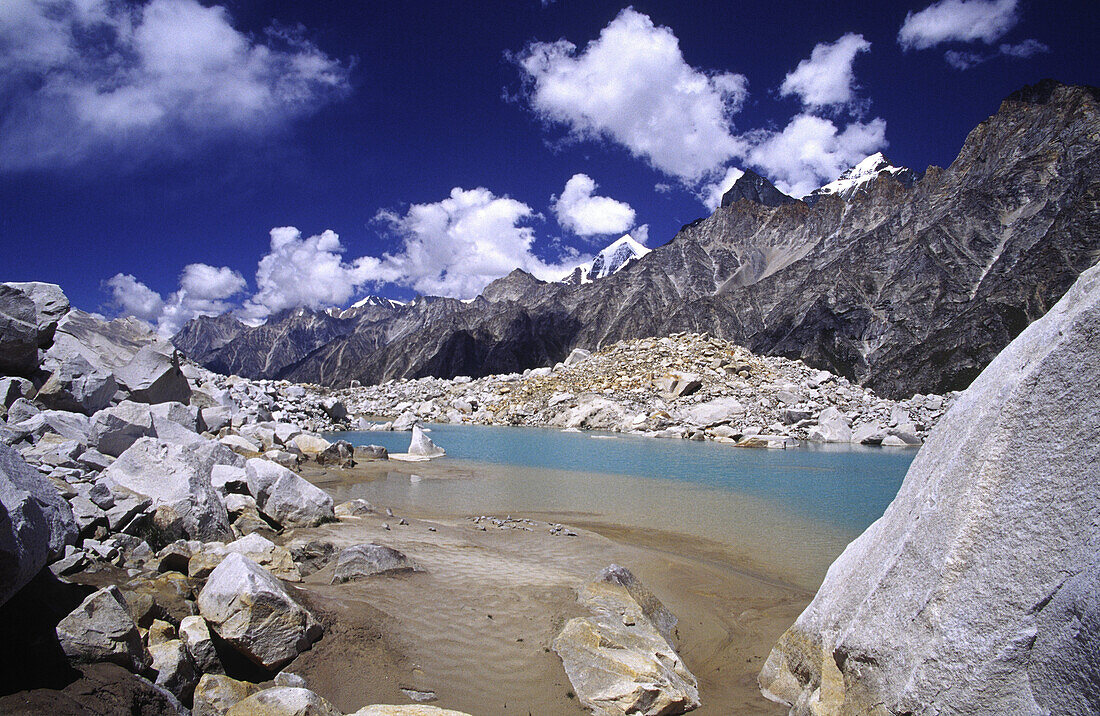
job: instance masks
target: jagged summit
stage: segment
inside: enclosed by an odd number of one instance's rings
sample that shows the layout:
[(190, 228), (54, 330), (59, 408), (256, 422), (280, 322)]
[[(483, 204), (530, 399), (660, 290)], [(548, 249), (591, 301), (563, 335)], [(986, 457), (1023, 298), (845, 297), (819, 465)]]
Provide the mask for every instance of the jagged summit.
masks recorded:
[(878, 152), (867, 157), (841, 174), (837, 179), (813, 191), (803, 199), (807, 204), (812, 205), (825, 196), (834, 194), (847, 201), (858, 194), (867, 190), (868, 184), (883, 176), (890, 176), (906, 186), (910, 186), (918, 179), (917, 174), (910, 169), (892, 165), (882, 152)]
[(746, 170), (743, 175), (736, 180), (734, 184), (723, 196), (721, 202), (722, 207), (728, 206), (742, 199), (772, 207), (794, 203), (798, 200), (781, 192), (770, 181), (751, 170)]
[(577, 267), (569, 275), (562, 279), (561, 283), (576, 285), (587, 283), (609, 276), (621, 270), (631, 263), (650, 253), (649, 249), (634, 239), (630, 234), (626, 234), (600, 251), (592, 261)]
[(404, 302), (373, 295), (369, 295), (350, 305), (348, 309), (354, 309), (369, 306), (398, 308), (406, 304)]

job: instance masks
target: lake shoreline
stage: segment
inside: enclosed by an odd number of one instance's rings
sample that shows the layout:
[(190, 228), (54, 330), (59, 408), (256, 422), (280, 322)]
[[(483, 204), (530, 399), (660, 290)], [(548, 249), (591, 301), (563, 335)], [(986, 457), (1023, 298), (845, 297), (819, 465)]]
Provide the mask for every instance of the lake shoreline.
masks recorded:
[[(333, 616), (334, 623), (370, 623), (372, 662), (388, 664), (386, 669), (369, 668), (356, 688), (345, 684), (347, 637), (334, 631), (286, 668), (305, 677), (311, 688), (338, 706), (373, 699), (402, 700), (401, 687), (437, 693), (439, 705), (485, 715), (520, 713), (586, 713), (574, 699), (560, 659), (548, 649), (564, 621), (581, 612), (575, 593), (595, 573), (612, 562), (628, 567), (680, 619), (674, 638), (679, 652), (699, 681), (702, 715), (743, 711), (781, 714), (784, 710), (762, 698), (755, 678), (772, 645), (811, 599), (814, 593), (742, 563), (737, 554), (721, 543), (661, 529), (647, 530), (581, 515), (541, 512), (486, 515), (504, 526), (472, 514), (394, 507), (393, 517), (386, 514), (387, 505), (376, 504), (374, 513), (283, 535), (287, 544), (323, 538), (338, 545), (371, 540), (398, 549), (426, 567), (425, 574), (366, 580), (350, 585), (328, 586), (330, 567), (308, 577), (300, 587), (308, 603)], [(385, 479), (396, 470), (419, 471), (426, 480), (453, 479), (454, 466), (441, 462), (397, 466), (377, 461), (342, 470), (314, 468), (302, 475), (323, 488)], [(572, 536), (550, 534), (553, 523), (565, 524)]]

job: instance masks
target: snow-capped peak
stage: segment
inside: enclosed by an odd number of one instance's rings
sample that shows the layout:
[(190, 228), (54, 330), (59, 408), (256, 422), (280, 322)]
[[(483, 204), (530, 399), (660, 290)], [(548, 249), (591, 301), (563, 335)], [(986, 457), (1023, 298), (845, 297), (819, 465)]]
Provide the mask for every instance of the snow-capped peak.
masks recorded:
[(825, 195), (835, 194), (846, 200), (850, 199), (862, 190), (869, 183), (884, 175), (889, 175), (909, 187), (917, 178), (915, 173), (907, 168), (893, 166), (880, 151), (867, 157), (841, 174), (837, 179), (817, 189), (803, 199), (811, 205)]
[(407, 305), (402, 302), (373, 295), (368, 295), (354, 303), (346, 309), (333, 308), (328, 310), (329, 314), (337, 318), (349, 318), (358, 313), (359, 309), (370, 307), (393, 308), (398, 308)]
[(350, 305), (349, 310), (368, 306), (389, 307), (394, 308), (406, 305), (402, 302), (373, 295), (369, 295)]
[(606, 247), (597, 254), (592, 261), (579, 266), (561, 280), (562, 283), (573, 284), (589, 283), (594, 280), (606, 277), (621, 270), (631, 263), (650, 253), (649, 249), (633, 238), (630, 234), (626, 234)]

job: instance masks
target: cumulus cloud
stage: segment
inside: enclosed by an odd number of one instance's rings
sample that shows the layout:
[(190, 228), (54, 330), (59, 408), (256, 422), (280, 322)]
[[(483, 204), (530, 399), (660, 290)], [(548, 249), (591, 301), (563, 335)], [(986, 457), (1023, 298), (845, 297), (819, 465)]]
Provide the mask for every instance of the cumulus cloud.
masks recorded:
[(635, 211), (629, 204), (607, 197), (593, 195), (598, 184), (586, 174), (577, 173), (567, 181), (561, 195), (552, 197), (551, 204), (559, 225), (579, 236), (602, 235), (627, 232), (635, 221)]
[(362, 257), (349, 263), (343, 260), (344, 249), (337, 234), (330, 229), (305, 239), (296, 227), (277, 227), (270, 231), (270, 251), (259, 260), (256, 275), (256, 293), (245, 302), (240, 315), (254, 323), (282, 310), (301, 306), (315, 309), (344, 304), (378, 267), (378, 258)]
[(853, 66), (856, 55), (870, 50), (871, 45), (861, 34), (847, 33), (833, 43), (821, 43), (815, 46), (809, 58), (800, 62), (794, 71), (787, 74), (780, 88), (780, 93), (785, 96), (797, 95), (806, 107), (824, 107), (834, 105), (851, 105), (856, 99)]
[(722, 178), (715, 182), (703, 186), (697, 194), (697, 196), (700, 200), (709, 210), (713, 211), (720, 206), (722, 197), (745, 172), (738, 167), (729, 167)]
[(143, 6), (110, 0), (5, 0), (0, 6), (0, 146), (0, 168), (10, 170), (68, 167), (105, 152), (134, 157), (176, 151), (214, 138), (266, 136), (281, 130), (348, 91), (348, 68), (302, 37), (302, 31), (272, 26), (260, 40), (238, 32), (224, 6), (205, 7), (196, 0), (153, 0)]
[(156, 326), (161, 334), (167, 336), (173, 335), (188, 321), (200, 315), (219, 315), (231, 309), (228, 299), (244, 291), (247, 286), (245, 279), (237, 272), (227, 267), (215, 267), (196, 262), (185, 267), (180, 277), (178, 290), (169, 295), (167, 300), (131, 275), (118, 273), (106, 282), (115, 303), (126, 314), (135, 316)]
[(567, 40), (531, 43), (514, 57), (524, 76), (526, 102), (545, 123), (564, 125), (576, 139), (606, 139), (620, 145), (661, 172), (686, 181), (696, 181), (747, 151), (745, 142), (732, 131), (731, 120), (747, 96), (747, 79), (741, 74), (708, 72), (689, 66), (682, 55), (677, 38), (669, 28), (655, 25), (649, 17), (627, 7), (582, 50)]
[(378, 217), (404, 243), (401, 252), (385, 255), (371, 274), (373, 280), (409, 287), (423, 294), (470, 298), (476, 296), (487, 284), (518, 267), (544, 280), (557, 280), (581, 260), (576, 252), (567, 252), (558, 263), (545, 261), (534, 254), (535, 232), (526, 222), (536, 217), (530, 206), (514, 199), (496, 196), (486, 188), (464, 189), (455, 187), (447, 198), (439, 202), (413, 205), (403, 214), (391, 211), (380, 212)]
[(799, 114), (783, 130), (760, 135), (758, 143), (749, 154), (749, 161), (763, 170), (779, 189), (794, 197), (801, 197), (825, 183), (834, 179), (843, 171), (869, 155), (886, 147), (884, 120), (877, 118), (867, 122), (851, 122), (842, 131), (830, 120), (807, 114)]
[(133, 316), (151, 323), (156, 323), (161, 316), (164, 304), (162, 297), (132, 275), (119, 273), (107, 280), (106, 286), (110, 289), (114, 303), (127, 315)]
[(981, 41), (988, 45), (997, 41), (1019, 22), (1018, 0), (941, 0), (916, 13), (908, 12), (896, 38), (904, 50), (929, 48), (944, 42), (955, 41), (968, 42)]

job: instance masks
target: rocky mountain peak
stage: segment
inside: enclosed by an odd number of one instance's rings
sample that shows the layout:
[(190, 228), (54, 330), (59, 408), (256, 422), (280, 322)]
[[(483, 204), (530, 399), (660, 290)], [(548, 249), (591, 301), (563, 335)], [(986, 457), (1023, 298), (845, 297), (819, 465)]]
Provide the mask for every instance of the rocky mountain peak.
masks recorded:
[(742, 176), (736, 180), (734, 184), (723, 196), (721, 202), (723, 208), (743, 199), (753, 202), (773, 207), (797, 202), (798, 200), (779, 191), (770, 181), (751, 170), (746, 170)]
[(490, 283), (483, 291), (481, 296), (488, 301), (493, 302), (516, 300), (525, 296), (545, 284), (530, 273), (517, 268), (507, 275)]
[(802, 200), (811, 206), (824, 196), (836, 194), (846, 201), (869, 190), (869, 185), (880, 177), (889, 176), (908, 187), (915, 183), (918, 177), (916, 173), (907, 168), (893, 166), (882, 152), (876, 152), (845, 171), (835, 180), (813, 191)]

